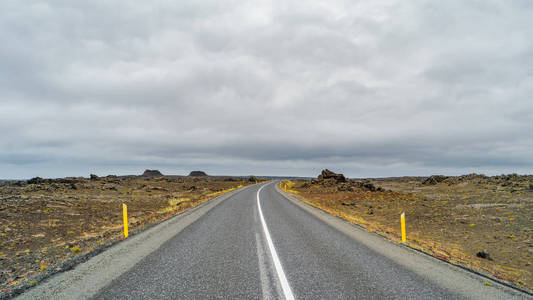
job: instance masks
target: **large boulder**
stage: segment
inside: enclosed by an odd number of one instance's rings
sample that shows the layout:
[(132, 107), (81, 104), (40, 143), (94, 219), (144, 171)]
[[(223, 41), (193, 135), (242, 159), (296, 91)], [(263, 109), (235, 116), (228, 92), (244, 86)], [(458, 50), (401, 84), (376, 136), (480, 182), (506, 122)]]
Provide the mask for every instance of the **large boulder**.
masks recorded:
[(338, 174), (327, 169), (323, 170), (322, 170), (321, 174), (318, 177), (318, 181), (322, 181), (326, 180), (333, 179), (337, 182), (345, 182), (347, 181), (344, 175), (342, 174)]
[(143, 174), (142, 173), (142, 177), (161, 177), (164, 175), (158, 170), (147, 170), (149, 169), (145, 170)]
[(189, 174), (189, 176), (193, 177), (197, 177), (208, 176), (208, 174), (203, 171), (191, 171)]

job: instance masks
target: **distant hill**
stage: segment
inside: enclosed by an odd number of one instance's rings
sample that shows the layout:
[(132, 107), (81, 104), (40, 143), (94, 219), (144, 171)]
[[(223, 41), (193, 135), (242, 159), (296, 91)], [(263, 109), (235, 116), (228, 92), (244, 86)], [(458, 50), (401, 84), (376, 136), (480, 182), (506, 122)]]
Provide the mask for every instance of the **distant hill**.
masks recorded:
[(208, 174), (203, 171), (191, 171), (189, 174), (189, 176), (194, 177), (208, 176)]
[(144, 171), (144, 173), (140, 176), (145, 177), (161, 177), (164, 175), (158, 170), (148, 170), (148, 169)]

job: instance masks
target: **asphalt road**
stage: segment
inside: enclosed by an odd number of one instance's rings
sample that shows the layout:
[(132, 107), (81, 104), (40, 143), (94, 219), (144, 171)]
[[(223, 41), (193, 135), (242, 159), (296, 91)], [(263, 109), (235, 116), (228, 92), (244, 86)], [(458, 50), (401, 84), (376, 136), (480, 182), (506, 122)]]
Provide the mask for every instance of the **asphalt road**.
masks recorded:
[(248, 187), (215, 200), (132, 238), (95, 257), (71, 271), (63, 273), (21, 295), (21, 298), (71, 299), (76, 298), (111, 299), (347, 299), (417, 299), (515, 299), (532, 299), (533, 297), (404, 247), (389, 242), (384, 239), (302, 203), (285, 197), (272, 182)]

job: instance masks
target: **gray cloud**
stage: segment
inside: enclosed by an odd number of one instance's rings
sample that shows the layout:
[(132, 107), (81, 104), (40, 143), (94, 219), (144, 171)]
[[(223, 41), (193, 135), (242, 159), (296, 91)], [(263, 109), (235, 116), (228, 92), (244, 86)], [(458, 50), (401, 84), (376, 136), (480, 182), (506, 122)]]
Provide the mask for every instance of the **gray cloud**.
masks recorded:
[(0, 178), (25, 178), (35, 176), (86, 175), (90, 172), (126, 174), (139, 173), (142, 168), (159, 168), (164, 172), (177, 174), (200, 168), (214, 174), (315, 175), (321, 168), (330, 167), (355, 177), (477, 172), (492, 174), (507, 172), (531, 173), (533, 162), (533, 56), (532, 5), (527, 1), (448, 1), (441, 3), (426, 1), (159, 1), (143, 3), (96, 1), (81, 3), (66, 1), (3, 1), (0, 5), (0, 132)]

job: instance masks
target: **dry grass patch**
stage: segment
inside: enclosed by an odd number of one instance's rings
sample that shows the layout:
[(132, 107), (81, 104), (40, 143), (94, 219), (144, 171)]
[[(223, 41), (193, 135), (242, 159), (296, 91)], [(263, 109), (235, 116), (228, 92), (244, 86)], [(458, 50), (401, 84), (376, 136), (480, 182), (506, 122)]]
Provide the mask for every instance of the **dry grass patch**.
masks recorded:
[(116, 240), (122, 237), (122, 203), (127, 203), (130, 230), (133, 234), (147, 225), (161, 221), (216, 196), (254, 182), (247, 179), (205, 177), (201, 178), (179, 177), (165, 177), (153, 178), (108, 176), (103, 178), (67, 178), (51, 180), (33, 179), (32, 183), (20, 182), (0, 183), (0, 292), (75, 256), (84, 254), (107, 241)]

